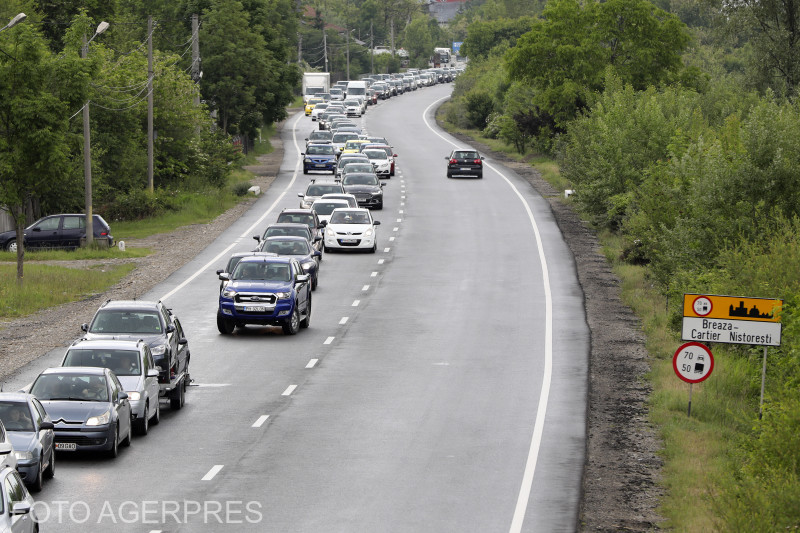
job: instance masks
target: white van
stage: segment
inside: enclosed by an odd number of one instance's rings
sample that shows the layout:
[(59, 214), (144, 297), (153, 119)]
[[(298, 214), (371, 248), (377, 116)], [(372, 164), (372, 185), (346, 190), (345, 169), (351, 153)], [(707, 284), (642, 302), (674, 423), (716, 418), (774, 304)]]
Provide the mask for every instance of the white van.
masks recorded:
[(366, 110), (367, 82), (363, 81), (349, 81), (346, 90), (346, 98), (350, 99), (357, 98), (362, 104), (362, 113)]

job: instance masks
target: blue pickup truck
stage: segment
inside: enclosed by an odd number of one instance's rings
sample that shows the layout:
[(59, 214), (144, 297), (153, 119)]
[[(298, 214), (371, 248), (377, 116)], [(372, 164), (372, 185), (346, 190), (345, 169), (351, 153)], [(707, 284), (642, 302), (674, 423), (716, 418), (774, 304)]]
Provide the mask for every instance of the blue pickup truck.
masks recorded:
[(218, 330), (222, 334), (231, 334), (236, 327), (244, 328), (247, 324), (281, 326), (285, 334), (292, 335), (298, 333), (300, 329), (309, 327), (311, 315), (311, 290), (310, 275), (306, 274), (297, 259), (289, 257), (252, 256), (243, 258), (231, 273), (223, 272), (219, 274), (220, 281), (227, 282), (220, 294), (217, 321)]

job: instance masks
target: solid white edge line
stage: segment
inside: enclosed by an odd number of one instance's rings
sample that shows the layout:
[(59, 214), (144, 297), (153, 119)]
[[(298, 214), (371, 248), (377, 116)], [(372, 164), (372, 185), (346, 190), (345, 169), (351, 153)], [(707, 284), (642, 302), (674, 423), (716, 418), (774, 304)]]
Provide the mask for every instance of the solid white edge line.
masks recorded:
[[(236, 246), (240, 239), (248, 237), (256, 227), (260, 225), (271, 213), (293, 186), (297, 178), (300, 164), (300, 160), (298, 158), (292, 178), (284, 190), (273, 203), (256, 222), (255, 222), (239, 237), (231, 244), (211, 260), (173, 289), (159, 299), (163, 301), (172, 296), (214, 265), (232, 249)], [(299, 146), (297, 142), (297, 138), (295, 133), (293, 140), (296, 149), (300, 152)], [(293, 128), (296, 126), (299, 121), (304, 115), (302, 113), (295, 122)]]
[(261, 415), (252, 425), (251, 427), (255, 428), (259, 428), (266, 422), (269, 417), (269, 415)]
[(283, 391), (282, 396), (288, 396), (292, 394), (296, 389), (299, 386), (295, 384), (288, 386), (284, 392)]
[(224, 465), (214, 465), (208, 472), (201, 480), (204, 481), (209, 481), (211, 480), (223, 469)]
[(320, 360), (315, 358), (309, 361), (305, 368), (308, 369), (314, 368), (318, 362)]
[[(521, 530), (527, 509), (543, 434), (544, 423), (552, 378), (552, 335), (552, 297), (548, 267), (538, 226), (530, 207), (519, 191), (508, 178), (487, 162), (486, 166), (493, 170), (505, 181), (520, 200), (528, 215), (536, 239), (538, 252), (542, 267), (542, 278), (545, 297), (545, 337), (544, 341), (545, 357), (544, 372), (535, 422), (528, 455), (517, 502), (509, 531), (513, 533), (517, 533)], [(441, 101), (450, 98), (448, 96), (431, 103), (425, 110), (422, 116), (423, 120), (430, 131), (455, 148), (460, 146), (447, 139), (432, 128), (426, 116), (430, 109)]]

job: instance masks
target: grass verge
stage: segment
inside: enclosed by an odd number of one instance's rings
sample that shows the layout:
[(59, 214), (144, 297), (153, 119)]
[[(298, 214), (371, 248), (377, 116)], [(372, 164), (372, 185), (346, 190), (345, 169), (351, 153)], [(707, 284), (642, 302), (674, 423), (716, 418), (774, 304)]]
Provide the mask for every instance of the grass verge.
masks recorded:
[(134, 264), (113, 265), (100, 265), (86, 269), (75, 269), (64, 267), (36, 264), (26, 264), (24, 271), (24, 283), (20, 287), (16, 280), (16, 265), (0, 265), (0, 318), (14, 318), (29, 315), (42, 309), (73, 301), (81, 300), (102, 292), (117, 282), (135, 268)]
[[(108, 259), (133, 258), (144, 257), (150, 254), (151, 250), (147, 248), (127, 248), (125, 252), (120, 251), (116, 246), (109, 248), (81, 248), (72, 251), (68, 250), (42, 250), (34, 249), (25, 251), (25, 262), (34, 261), (57, 261)], [(6, 252), (0, 252), (0, 262), (12, 262), (16, 263), (17, 258), (16, 253)]]

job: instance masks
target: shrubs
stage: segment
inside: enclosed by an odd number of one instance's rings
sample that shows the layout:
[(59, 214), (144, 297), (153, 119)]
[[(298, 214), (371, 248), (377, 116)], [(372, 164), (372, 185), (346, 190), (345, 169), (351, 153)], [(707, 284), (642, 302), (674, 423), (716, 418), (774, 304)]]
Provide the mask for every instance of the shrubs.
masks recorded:
[(118, 194), (113, 201), (104, 205), (98, 210), (107, 218), (111, 220), (139, 220), (163, 213), (169, 210), (178, 209), (186, 200), (176, 191), (157, 190), (154, 194), (144, 190), (133, 190), (127, 193)]
[(240, 182), (233, 185), (231, 189), (233, 194), (238, 197), (246, 196), (248, 193), (251, 186), (250, 182)]

